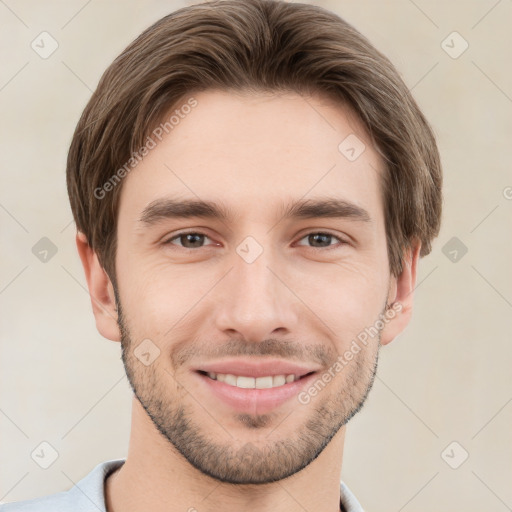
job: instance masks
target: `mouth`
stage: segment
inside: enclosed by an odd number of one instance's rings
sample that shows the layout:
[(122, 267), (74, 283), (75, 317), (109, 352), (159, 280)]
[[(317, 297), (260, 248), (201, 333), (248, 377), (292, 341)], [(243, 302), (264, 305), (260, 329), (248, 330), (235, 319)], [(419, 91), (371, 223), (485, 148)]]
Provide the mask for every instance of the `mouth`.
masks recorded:
[(302, 374), (294, 374), (288, 373), (272, 375), (261, 375), (257, 377), (244, 375), (225, 374), (202, 370), (197, 370), (191, 373), (196, 376), (201, 394), (212, 406), (218, 403), (232, 411), (249, 414), (265, 414), (277, 411), (283, 406), (291, 404), (299, 398), (301, 392), (313, 383), (319, 373), (318, 371), (312, 371)]
[(199, 370), (196, 372), (214, 381), (221, 382), (229, 386), (245, 389), (268, 389), (281, 387), (308, 377), (317, 372), (313, 371), (301, 375), (299, 374), (289, 374), (267, 375), (256, 377), (203, 371), (204, 370)]

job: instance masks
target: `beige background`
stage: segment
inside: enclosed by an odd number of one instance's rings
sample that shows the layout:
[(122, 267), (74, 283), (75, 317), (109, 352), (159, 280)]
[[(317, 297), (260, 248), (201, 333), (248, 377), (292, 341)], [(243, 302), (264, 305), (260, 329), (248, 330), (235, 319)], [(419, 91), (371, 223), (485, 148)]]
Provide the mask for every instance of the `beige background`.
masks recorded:
[[(361, 31), (394, 62), (436, 131), (445, 172), (443, 228), (431, 254), (420, 262), (413, 320), (406, 332), (382, 350), (378, 376), (365, 408), (349, 423), (342, 476), (368, 512), (497, 511), (512, 510), (512, 328), (511, 230), (512, 196), (511, 150), (512, 114), (511, 32), (512, 1), (341, 0), (312, 2), (335, 11)], [(162, 16), (187, 3), (175, 1), (27, 1), (0, 0), (0, 71), (1, 151), (0, 225), (1, 247), (0, 284), (1, 345), (0, 370), (0, 501), (17, 501), (68, 489), (101, 461), (125, 456), (129, 435), (131, 396), (121, 360), (119, 344), (104, 340), (96, 331), (83, 272), (74, 243), (74, 229), (65, 186), (65, 159), (73, 129), (103, 70), (138, 33)], [(58, 40), (59, 48), (47, 59), (42, 59), (29, 45), (44, 30)], [(60, 457), (45, 471), (30, 456), (43, 440), (56, 448)], [(451, 58), (441, 44), (455, 30), (470, 44), (459, 58)], [(31, 251), (41, 237), (49, 237), (58, 252), (44, 264)], [(467, 253), (454, 262), (442, 250), (453, 236), (467, 247)], [(470, 456), (457, 470), (449, 467), (460, 461), (464, 449)], [(457, 51), (463, 41), (451, 38), (446, 41)], [(453, 440), (459, 443), (443, 453)]]

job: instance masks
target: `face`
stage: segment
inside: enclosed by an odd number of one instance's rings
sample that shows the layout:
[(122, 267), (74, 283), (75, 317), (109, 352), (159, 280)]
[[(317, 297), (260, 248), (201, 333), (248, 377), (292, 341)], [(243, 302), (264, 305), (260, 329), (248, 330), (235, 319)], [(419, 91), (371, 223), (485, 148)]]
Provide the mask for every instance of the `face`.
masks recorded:
[[(291, 93), (247, 95), (210, 91), (193, 95), (198, 103), (125, 179), (119, 207), (116, 263), (118, 312), (124, 365), (135, 395), (157, 429), (196, 469), (221, 481), (250, 484), (275, 481), (296, 473), (314, 460), (343, 425), (361, 408), (374, 380), (381, 333), (362, 344), (342, 370), (332, 370), (360, 333), (374, 324), (385, 312), (391, 290), (380, 188), (381, 161), (354, 114), (320, 97), (303, 97)], [(349, 158), (337, 147), (348, 135), (356, 136), (366, 147), (358, 159)], [(179, 202), (209, 202), (209, 208), (196, 204), (185, 207)], [(273, 388), (247, 389), (256, 384)], [(302, 376), (293, 382), (287, 375)], [(316, 385), (317, 392), (307, 392)]]

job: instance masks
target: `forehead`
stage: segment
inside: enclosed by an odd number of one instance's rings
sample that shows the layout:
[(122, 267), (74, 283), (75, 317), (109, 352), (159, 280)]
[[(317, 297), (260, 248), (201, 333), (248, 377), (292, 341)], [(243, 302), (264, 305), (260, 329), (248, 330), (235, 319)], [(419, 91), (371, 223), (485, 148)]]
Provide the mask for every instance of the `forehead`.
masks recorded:
[[(138, 165), (124, 179), (119, 210), (120, 219), (126, 215), (134, 222), (151, 202), (166, 196), (194, 199), (218, 200), (240, 214), (249, 214), (263, 220), (262, 215), (273, 210), (281, 212), (284, 204), (314, 196), (338, 196), (360, 206), (370, 212), (372, 218), (383, 214), (380, 198), (380, 175), (383, 164), (357, 116), (345, 107), (321, 96), (304, 97), (293, 93), (238, 93), (223, 91), (205, 91), (191, 95), (197, 103), (193, 109), (186, 109), (172, 129), (159, 140)], [(361, 153), (355, 160), (353, 152), (346, 153), (347, 147)], [(172, 111), (181, 107), (178, 103)], [(185, 97), (183, 104), (190, 98)]]

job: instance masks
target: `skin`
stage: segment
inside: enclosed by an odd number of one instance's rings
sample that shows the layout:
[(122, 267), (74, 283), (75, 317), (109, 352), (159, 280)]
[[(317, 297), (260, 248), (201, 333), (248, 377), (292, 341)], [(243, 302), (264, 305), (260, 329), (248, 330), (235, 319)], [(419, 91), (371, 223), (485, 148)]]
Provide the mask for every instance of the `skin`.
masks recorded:
[[(362, 407), (375, 376), (379, 349), (403, 331), (411, 318), (419, 243), (405, 255), (404, 271), (396, 278), (390, 275), (379, 180), (384, 164), (356, 116), (345, 107), (320, 96), (303, 97), (296, 94), (248, 94), (207, 91), (193, 95), (199, 103), (124, 179), (118, 217), (116, 268), (118, 287), (116, 291), (82, 233), (76, 239), (88, 285), (98, 330), (105, 338), (122, 343), (124, 365), (134, 392), (130, 444), (126, 463), (107, 479), (105, 491), (108, 512), (155, 511), (255, 511), (291, 512), (309, 510), (338, 511), (343, 448), (347, 421)], [(192, 370), (202, 363), (221, 360), (224, 355), (261, 358), (268, 356), (320, 366), (319, 376), (325, 373), (364, 328), (372, 325), (394, 301), (403, 307), (307, 405), (294, 398), (266, 413), (241, 414), (205, 390)], [(167, 219), (149, 228), (137, 222), (145, 206), (162, 196), (223, 201), (236, 215), (227, 222), (203, 218)], [(282, 202), (328, 195), (346, 199), (368, 210), (370, 224), (348, 218), (282, 219)], [(361, 156), (351, 163), (337, 148), (347, 135), (354, 134), (367, 146)], [(250, 235), (263, 247), (263, 253), (249, 265), (235, 250)], [(148, 367), (135, 358), (134, 349), (147, 338), (161, 351)], [(183, 229), (207, 235), (203, 238), (178, 237), (164, 244)], [(334, 237), (316, 241), (306, 235), (328, 231)]]

